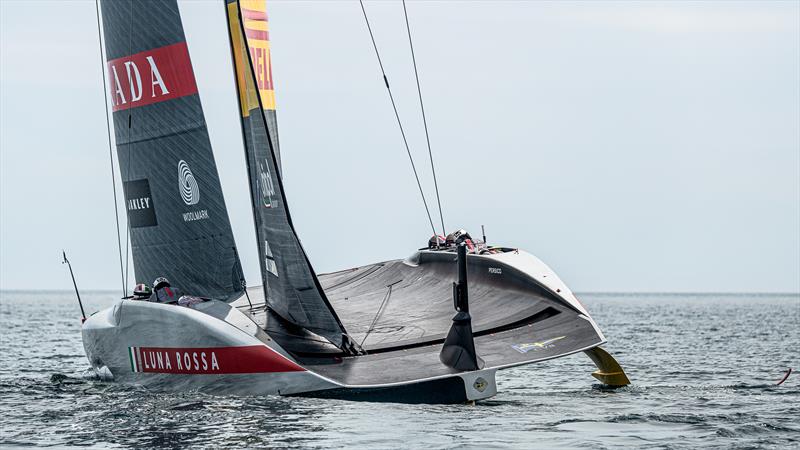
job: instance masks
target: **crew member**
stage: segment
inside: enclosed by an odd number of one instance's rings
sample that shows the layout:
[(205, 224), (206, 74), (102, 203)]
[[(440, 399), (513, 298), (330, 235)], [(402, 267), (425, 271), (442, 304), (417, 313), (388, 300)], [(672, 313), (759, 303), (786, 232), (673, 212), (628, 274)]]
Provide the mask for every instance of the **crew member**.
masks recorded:
[(139, 283), (134, 287), (132, 300), (149, 300), (152, 295), (152, 289), (145, 283)]
[(169, 280), (164, 277), (157, 277), (153, 283), (153, 301), (160, 303), (176, 303), (181, 296), (177, 289), (171, 287)]
[(428, 246), (429, 249), (435, 249), (444, 248), (446, 243), (445, 238), (442, 236), (437, 234), (433, 236), (429, 239)]

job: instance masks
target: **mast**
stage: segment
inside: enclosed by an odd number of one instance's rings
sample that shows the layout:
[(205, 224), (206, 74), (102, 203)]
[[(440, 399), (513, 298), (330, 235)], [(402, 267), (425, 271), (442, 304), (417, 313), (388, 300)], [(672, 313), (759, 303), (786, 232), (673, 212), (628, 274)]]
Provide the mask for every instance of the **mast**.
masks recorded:
[[(261, 0), (227, 0), (226, 5), (240, 111), (252, 206), (257, 237), (262, 280), (269, 308), (282, 319), (324, 337), (337, 346), (349, 352), (354, 347), (342, 324), (329, 302), (321, 286), (295, 231), (286, 201), (276, 146), (277, 140), (273, 139), (268, 114), (274, 111), (274, 93), (271, 82), (271, 68), (268, 62), (269, 58), (268, 30), (265, 1)], [(270, 84), (263, 84), (266, 79), (270, 80)]]

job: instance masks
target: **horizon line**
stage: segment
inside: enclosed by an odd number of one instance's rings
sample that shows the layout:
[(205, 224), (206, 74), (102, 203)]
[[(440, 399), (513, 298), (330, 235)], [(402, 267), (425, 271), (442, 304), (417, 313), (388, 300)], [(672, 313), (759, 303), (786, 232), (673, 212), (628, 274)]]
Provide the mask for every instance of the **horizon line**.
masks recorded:
[[(647, 291), (587, 290), (574, 292), (572, 293), (577, 296), (584, 295), (632, 295), (636, 294), (653, 295), (777, 295), (800, 296), (800, 291), (793, 292), (783, 291)], [(23, 292), (64, 293), (74, 293), (74, 289), (48, 289), (26, 288), (9, 288), (11, 289), (0, 288), (0, 292), (18, 293)], [(101, 293), (109, 293), (117, 291), (117, 289), (111, 288), (94, 288), (90, 289), (80, 289), (84, 292)]]

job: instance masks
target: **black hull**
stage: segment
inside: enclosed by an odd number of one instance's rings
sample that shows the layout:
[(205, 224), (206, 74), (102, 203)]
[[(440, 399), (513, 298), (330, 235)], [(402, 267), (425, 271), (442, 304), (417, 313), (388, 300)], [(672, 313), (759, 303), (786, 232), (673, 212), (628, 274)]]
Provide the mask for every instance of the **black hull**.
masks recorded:
[(458, 377), (446, 378), (400, 385), (374, 388), (343, 388), (297, 394), (296, 396), (357, 401), (389, 403), (420, 404), (461, 404), (470, 401), (466, 395), (466, 387), (464, 381)]

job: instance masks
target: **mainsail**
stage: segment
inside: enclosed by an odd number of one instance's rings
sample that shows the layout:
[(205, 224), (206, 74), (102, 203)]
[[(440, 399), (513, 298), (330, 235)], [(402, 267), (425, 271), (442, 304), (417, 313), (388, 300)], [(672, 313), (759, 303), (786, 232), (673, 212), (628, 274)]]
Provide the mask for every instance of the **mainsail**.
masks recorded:
[(124, 189), (136, 279), (140, 282), (149, 282), (159, 276), (165, 276), (177, 287), (187, 293), (225, 300), (239, 297), (243, 290), (243, 276), (221, 187), (176, 0), (160, 1), (133, 0), (102, 2), (106, 60), (118, 157)]
[[(241, 116), (252, 203), (258, 242), (262, 279), (266, 297), (271, 310), (285, 320), (322, 336), (338, 346), (349, 342), (343, 326), (332, 309), (324, 293), (294, 230), (286, 203), (279, 167), (276, 142), (271, 139), (274, 128), (269, 126), (269, 112), (274, 113), (274, 95), (270, 76), (268, 33), (264, 0), (251, 0), (247, 1), (227, 0), (227, 11)], [(268, 79), (269, 85), (262, 84)]]

